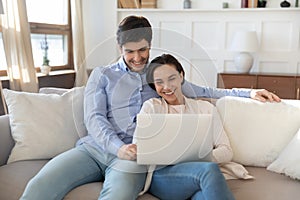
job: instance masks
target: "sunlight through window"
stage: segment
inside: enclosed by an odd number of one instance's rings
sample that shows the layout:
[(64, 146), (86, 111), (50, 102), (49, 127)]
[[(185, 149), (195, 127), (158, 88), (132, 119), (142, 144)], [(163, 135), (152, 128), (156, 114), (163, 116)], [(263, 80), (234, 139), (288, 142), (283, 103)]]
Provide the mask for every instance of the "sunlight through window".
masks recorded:
[(66, 14), (67, 12), (68, 14), (68, 5), (66, 0), (26, 0), (28, 17), (28, 21), (31, 22), (45, 23), (54, 24), (67, 24), (68, 22), (68, 18)]

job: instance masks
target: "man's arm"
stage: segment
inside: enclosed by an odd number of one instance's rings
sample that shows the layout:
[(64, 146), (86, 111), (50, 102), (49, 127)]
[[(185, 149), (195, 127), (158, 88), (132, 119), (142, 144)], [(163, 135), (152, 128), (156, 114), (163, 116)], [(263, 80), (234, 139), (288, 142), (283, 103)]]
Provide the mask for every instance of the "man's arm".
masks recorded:
[(280, 102), (280, 98), (276, 95), (264, 89), (251, 89), (241, 88), (225, 89), (206, 87), (202, 86), (198, 86), (185, 80), (185, 81), (182, 87), (183, 92), (185, 96), (192, 98), (204, 97), (205, 98), (213, 98), (217, 99), (226, 96), (233, 96), (250, 98), (264, 102), (269, 101), (274, 102), (272, 101)]
[(84, 116), (85, 124), (89, 134), (93, 137), (94, 141), (106, 151), (116, 155), (121, 146), (125, 144), (120, 139), (116, 133), (114, 128), (107, 118), (107, 95), (105, 91), (105, 87), (106, 83), (102, 73), (103, 69), (98, 68), (94, 69), (89, 78), (87, 85), (85, 89), (84, 104)]

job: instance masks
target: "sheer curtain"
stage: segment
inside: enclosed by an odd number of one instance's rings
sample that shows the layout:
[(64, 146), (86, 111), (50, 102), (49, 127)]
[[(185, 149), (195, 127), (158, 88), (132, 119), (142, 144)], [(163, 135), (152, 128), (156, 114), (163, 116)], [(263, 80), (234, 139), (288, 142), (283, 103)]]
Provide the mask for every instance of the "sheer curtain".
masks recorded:
[(84, 39), (83, 25), (82, 12), (82, 0), (71, 0), (71, 6), (72, 24), (73, 44), (74, 61), (74, 65), (76, 72), (76, 77), (75, 86), (82, 86), (86, 84), (88, 77), (86, 67)]
[(14, 90), (32, 92), (38, 92), (38, 81), (34, 65), (32, 51), (30, 35), (30, 29), (26, 12), (26, 5), (25, 0), (3, 0), (4, 15), (1, 16), (1, 21), (3, 37), (3, 40), (6, 57), (8, 67), (7, 71), (10, 83), (10, 89)]
[[(7, 111), (7, 109), (5, 105), (4, 107), (5, 103), (5, 102), (2, 90), (3, 89), (2, 85), (2, 81), (0, 79), (0, 89), (1, 95), (0, 93), (1, 97), (0, 95), (1, 99), (1, 102), (3, 106), (4, 111), (4, 115), (5, 114), (9, 113)], [(0, 15), (4, 13), (3, 11), (3, 7), (2, 0), (0, 0)], [(1, 17), (0, 19), (0, 26), (1, 24)]]

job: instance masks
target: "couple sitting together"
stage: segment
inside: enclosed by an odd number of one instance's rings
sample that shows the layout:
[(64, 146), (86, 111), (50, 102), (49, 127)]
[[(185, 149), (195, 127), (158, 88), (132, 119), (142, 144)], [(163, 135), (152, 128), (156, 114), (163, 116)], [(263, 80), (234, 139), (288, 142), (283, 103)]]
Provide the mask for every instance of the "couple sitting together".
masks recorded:
[[(38, 200), (42, 199), (53, 200), (63, 199), (66, 194), (74, 188), (87, 183), (99, 181), (104, 183), (98, 199), (121, 200), (135, 200), (141, 192), (147, 191), (160, 199), (227, 200), (234, 199), (218, 164), (225, 163), (230, 163), (233, 155), (230, 144), (215, 107), (209, 102), (192, 99), (199, 97), (219, 98), (226, 95), (235, 96), (249, 97), (263, 101), (281, 101), (276, 95), (265, 90), (234, 89), (230, 90), (212, 88), (197, 86), (184, 80), (184, 72), (183, 68), (176, 58), (168, 54), (164, 54), (155, 58), (148, 64), (152, 38), (152, 27), (146, 18), (138, 16), (128, 16), (120, 23), (117, 33), (117, 40), (122, 56), (117, 63), (104, 67), (96, 67), (90, 75), (85, 91), (84, 102), (84, 118), (86, 127), (88, 131), (88, 135), (80, 139), (75, 147), (57, 156), (51, 160), (42, 168), (38, 174), (29, 181), (20, 200)], [(214, 132), (214, 149), (211, 155), (212, 162), (186, 162), (165, 166), (147, 174), (148, 166), (138, 165), (136, 161), (137, 153), (137, 146), (132, 141), (136, 126), (136, 116), (140, 113), (196, 113), (213, 114), (213, 123), (219, 125), (219, 130)]]

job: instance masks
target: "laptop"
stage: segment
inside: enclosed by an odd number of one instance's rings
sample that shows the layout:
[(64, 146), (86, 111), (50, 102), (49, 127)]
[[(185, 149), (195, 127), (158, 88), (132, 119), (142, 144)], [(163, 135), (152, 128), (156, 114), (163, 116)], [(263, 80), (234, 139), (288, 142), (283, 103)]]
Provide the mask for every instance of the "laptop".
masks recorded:
[(137, 145), (137, 164), (154, 165), (169, 165), (184, 162), (206, 160), (206, 162), (213, 148), (212, 117), (210, 114), (137, 114), (137, 126), (135, 131), (133, 140)]

